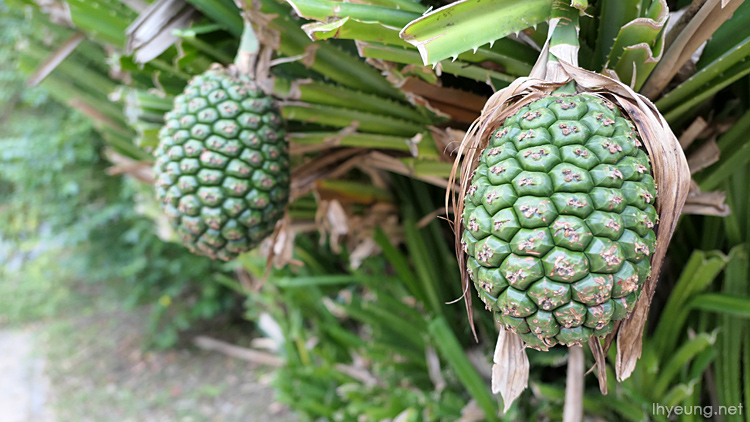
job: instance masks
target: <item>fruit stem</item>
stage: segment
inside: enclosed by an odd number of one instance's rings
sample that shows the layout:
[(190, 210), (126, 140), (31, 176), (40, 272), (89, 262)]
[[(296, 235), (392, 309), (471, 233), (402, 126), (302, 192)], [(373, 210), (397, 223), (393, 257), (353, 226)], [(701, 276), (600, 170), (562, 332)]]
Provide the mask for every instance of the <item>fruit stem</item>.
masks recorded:
[[(242, 14), (244, 22), (244, 27), (240, 44), (234, 63), (237, 68), (241, 73), (254, 76), (255, 63), (257, 59), (260, 48), (260, 45), (254, 29), (250, 20), (250, 12), (249, 7), (246, 7)], [(241, 4), (238, 1), (238, 6)]]
[(576, 66), (578, 65), (578, 51), (580, 47), (578, 36), (580, 27), (579, 22), (579, 16), (580, 10), (572, 6), (569, 0), (555, 0), (552, 6), (552, 11), (550, 23), (549, 43), (550, 53), (548, 58), (548, 62), (557, 62), (559, 59)]
[(577, 67), (578, 63), (578, 53), (580, 45), (578, 40), (579, 26), (579, 15), (587, 5), (587, 0), (555, 0), (552, 5), (551, 18), (549, 22), (549, 30), (546, 44), (530, 75), (531, 77), (543, 79), (550, 82), (566, 83), (570, 78), (561, 65), (561, 61)]

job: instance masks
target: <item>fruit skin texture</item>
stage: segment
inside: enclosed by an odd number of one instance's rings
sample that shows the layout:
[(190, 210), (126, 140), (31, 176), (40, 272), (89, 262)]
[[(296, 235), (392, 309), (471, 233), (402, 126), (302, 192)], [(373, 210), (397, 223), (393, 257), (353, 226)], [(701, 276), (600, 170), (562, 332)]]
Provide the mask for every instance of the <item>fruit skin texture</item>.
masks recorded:
[(464, 201), (462, 246), (467, 254), (467, 271), (486, 307), (505, 328), (518, 333), (528, 347), (545, 351), (556, 344), (573, 345), (583, 343), (593, 336), (602, 337), (612, 330), (614, 321), (626, 318), (633, 309), (651, 269), (650, 256), (654, 252), (656, 237), (653, 229), (658, 219), (654, 205), (656, 190), (649, 160), (633, 126), (610, 101), (593, 94), (548, 96), (524, 106), (493, 133), (474, 173)]
[(182, 94), (175, 98), (174, 109), (165, 115), (165, 125), (160, 132), (160, 141), (155, 153), (156, 196), (163, 210), (185, 246), (194, 253), (216, 259), (229, 260), (255, 247), (274, 230), (275, 224), (283, 215), (289, 196), (290, 171), (287, 143), (282, 119), (275, 101), (265, 93), (248, 77), (217, 66), (191, 80)]

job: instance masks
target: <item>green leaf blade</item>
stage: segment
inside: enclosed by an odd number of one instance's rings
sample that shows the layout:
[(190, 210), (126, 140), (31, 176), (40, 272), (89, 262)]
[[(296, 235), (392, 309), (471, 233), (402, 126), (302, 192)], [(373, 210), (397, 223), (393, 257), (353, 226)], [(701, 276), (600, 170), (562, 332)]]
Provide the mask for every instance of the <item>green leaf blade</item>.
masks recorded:
[(440, 61), (457, 55), (543, 22), (550, 19), (552, 0), (529, 0), (521, 2), (510, 0), (460, 0), (447, 6), (440, 8), (409, 23), (401, 32), (400, 37), (418, 49), (425, 65), (434, 64)]

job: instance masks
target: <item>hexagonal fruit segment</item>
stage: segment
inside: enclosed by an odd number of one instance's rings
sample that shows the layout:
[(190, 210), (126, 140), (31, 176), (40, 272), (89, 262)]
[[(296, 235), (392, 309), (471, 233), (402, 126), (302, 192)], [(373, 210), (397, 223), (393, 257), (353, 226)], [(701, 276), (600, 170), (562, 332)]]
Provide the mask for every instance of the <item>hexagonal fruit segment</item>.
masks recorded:
[(615, 130), (615, 121), (612, 113), (592, 111), (582, 118), (581, 122), (587, 126), (592, 134), (593, 135), (598, 135), (606, 137), (609, 137), (613, 135)]
[(227, 195), (235, 197), (242, 197), (251, 189), (250, 182), (245, 179), (240, 179), (233, 177), (229, 176), (225, 178), (225, 179), (222, 185)]
[(552, 136), (553, 144), (559, 147), (576, 144), (581, 145), (589, 138), (590, 134), (588, 127), (577, 121), (571, 120), (569, 121), (558, 121), (550, 126), (549, 131)]
[(206, 150), (204, 150), (200, 157), (200, 161), (203, 166), (210, 168), (219, 169), (223, 169), (226, 165), (229, 159), (222, 154)]
[(490, 268), (478, 267), (475, 278), (474, 277), (475, 284), (478, 290), (483, 290), (492, 296), (497, 297), (508, 285), (507, 281), (504, 278), (498, 268)]
[(520, 132), (520, 127), (516, 125), (505, 125), (497, 129), (491, 134), (490, 141), (490, 146), (495, 147), (499, 146), (509, 141)]
[(560, 327), (552, 312), (545, 311), (539, 309), (536, 313), (526, 318), (526, 321), (532, 333), (540, 337), (553, 337), (559, 333)]
[(580, 192), (587, 193), (595, 186), (588, 171), (569, 163), (561, 163), (554, 167), (549, 173), (555, 192)]
[(572, 295), (575, 300), (589, 306), (596, 306), (610, 299), (614, 283), (613, 275), (608, 274), (589, 274), (584, 278), (572, 284)]
[(536, 305), (541, 309), (548, 311), (553, 310), (569, 302), (571, 298), (570, 289), (569, 285), (556, 282), (544, 278), (534, 283), (527, 291), (527, 294)]
[(584, 253), (571, 251), (561, 247), (554, 247), (542, 260), (546, 276), (554, 281), (571, 282), (579, 280), (588, 274), (589, 267), (589, 263)]
[(585, 318), (584, 326), (595, 330), (599, 330), (605, 327), (610, 323), (612, 315), (614, 311), (614, 303), (610, 300), (608, 300), (596, 306), (589, 306), (587, 309), (586, 320)]
[(551, 200), (547, 198), (543, 198), (532, 196), (526, 196), (517, 199), (513, 205), (515, 213), (522, 227), (527, 228), (547, 227), (557, 218), (558, 214), (556, 209)]
[(228, 100), (223, 102), (216, 107), (222, 118), (227, 119), (231, 119), (237, 116), (241, 111), (240, 105), (236, 101)]
[(270, 198), (268, 194), (264, 192), (254, 189), (253, 189), (244, 197), (249, 207), (255, 209), (263, 210), (268, 206), (270, 202)]
[(241, 214), (237, 219), (240, 223), (247, 227), (251, 227), (255, 226), (259, 224), (263, 221), (263, 213), (261, 210), (251, 209), (247, 209), (241, 213)]
[(222, 189), (218, 187), (202, 187), (198, 189), (197, 194), (202, 204), (209, 206), (215, 206), (221, 203), (224, 199)]
[(507, 208), (500, 211), (492, 217), (492, 223), (491, 227), (493, 235), (507, 242), (510, 241), (520, 228), (520, 225), (512, 208)]
[(545, 128), (551, 125), (557, 118), (553, 112), (544, 108), (539, 108), (537, 109), (527, 111), (518, 117), (518, 123), (522, 129), (528, 129)]
[(553, 192), (553, 186), (552, 181), (548, 175), (544, 173), (523, 171), (516, 176), (512, 181), (513, 188), (519, 196), (530, 196), (549, 197)]
[(181, 226), (185, 228), (188, 232), (196, 236), (199, 236), (206, 230), (206, 226), (200, 218), (196, 216), (188, 216), (186, 215), (181, 217)]
[(538, 128), (522, 130), (517, 136), (513, 138), (513, 142), (517, 150), (532, 147), (549, 144), (551, 144), (552, 139), (550, 133), (544, 127), (538, 127)]
[(617, 137), (611, 137), (593, 136), (586, 144), (587, 148), (596, 154), (600, 162), (607, 164), (617, 164), (622, 158), (626, 156), (626, 153), (621, 144), (620, 145), (621, 139)]
[(557, 218), (554, 223), (550, 226), (550, 230), (554, 244), (573, 251), (583, 251), (592, 239), (592, 234), (582, 219), (574, 216), (563, 215)]
[(500, 267), (501, 273), (510, 285), (518, 289), (525, 289), (534, 282), (542, 278), (544, 274), (542, 265), (539, 259), (532, 257), (523, 257), (512, 254), (505, 259)]
[(491, 224), (492, 218), (483, 207), (479, 206), (474, 209), (469, 214), (464, 217), (464, 228), (470, 232), (475, 239), (482, 239), (489, 235), (492, 229)]
[(540, 257), (547, 253), (554, 245), (551, 236), (546, 228), (542, 228), (540, 229), (521, 229), (513, 238), (510, 243), (511, 249), (515, 254), (523, 256), (533, 256)]
[(224, 238), (228, 240), (238, 240), (243, 238), (246, 229), (239, 224), (236, 220), (232, 219), (227, 222), (221, 230), (221, 233)]
[(576, 166), (587, 170), (591, 169), (600, 163), (596, 155), (584, 146), (580, 145), (568, 145), (561, 148), (560, 151), (561, 158), (563, 162), (572, 164)]
[(517, 149), (513, 143), (506, 143), (496, 147), (485, 148), (481, 158), (481, 162), (486, 164), (489, 168), (509, 158), (514, 158), (517, 154)]
[(561, 327), (570, 328), (580, 326), (585, 320), (587, 310), (585, 305), (574, 301), (572, 301), (554, 310), (553, 313), (556, 319), (561, 326)]
[(641, 287), (642, 283), (639, 277), (637, 268), (631, 263), (626, 261), (618, 272), (614, 274), (614, 283), (612, 293), (612, 298), (620, 298), (637, 291)]
[(216, 230), (220, 230), (222, 226), (228, 219), (226, 215), (221, 208), (217, 208), (203, 207), (200, 214), (202, 219), (207, 226), (212, 229)]
[(234, 218), (241, 214), (245, 210), (246, 206), (244, 200), (240, 198), (234, 198), (230, 197), (224, 200), (222, 207), (227, 213), (230, 217)]
[(580, 97), (561, 97), (552, 101), (548, 107), (559, 119), (572, 120), (579, 120), (585, 115), (588, 110), (588, 108), (584, 100)]
[(625, 230), (619, 241), (622, 246), (626, 259), (633, 262), (638, 262), (649, 257), (653, 250), (650, 248), (648, 243), (634, 232), (630, 230)]
[(593, 181), (594, 185), (599, 187), (618, 188), (622, 186), (624, 177), (623, 175), (617, 166), (606, 164), (600, 164), (592, 169), (589, 173)]
[(593, 210), (590, 197), (584, 193), (555, 193), (550, 198), (558, 211), (560, 215), (571, 215), (582, 218), (587, 217)]
[(633, 206), (627, 206), (621, 214), (626, 228), (631, 229), (641, 236), (646, 236), (654, 228), (657, 221), (656, 211), (653, 206), (647, 207), (645, 211), (643, 211)]
[(621, 161), (617, 163), (620, 170), (625, 180), (637, 181), (641, 179), (645, 175), (649, 173), (649, 168), (643, 165), (639, 159), (635, 157), (624, 157)]
[(511, 252), (510, 246), (505, 242), (493, 236), (488, 236), (476, 243), (475, 250), (475, 258), (482, 266), (493, 267), (498, 267)]
[(525, 319), (526, 318), (520, 318), (503, 315), (498, 312), (494, 313), (495, 321), (504, 326), (506, 330), (516, 333), (521, 334), (529, 333), (530, 329)]
[(586, 224), (595, 236), (605, 237), (614, 240), (618, 240), (622, 235), (624, 228), (624, 223), (622, 218), (619, 214), (599, 211), (595, 211), (585, 219)]
[(499, 185), (509, 183), (523, 170), (517, 160), (513, 158), (508, 158), (504, 160), (497, 162), (491, 165), (488, 164), (487, 176), (487, 180), (494, 185)]
[(192, 216), (196, 216), (200, 213), (201, 205), (200, 200), (194, 195), (185, 195), (180, 199), (178, 207), (179, 211), (184, 214)]
[(555, 146), (549, 145), (542, 145), (540, 146), (527, 148), (519, 151), (517, 155), (517, 159), (525, 171), (539, 171), (546, 172), (550, 171), (553, 167), (561, 162), (559, 150)]
[(580, 345), (588, 341), (588, 340), (592, 335), (592, 330), (589, 328), (581, 325), (571, 328), (561, 328), (560, 333), (555, 337), (558, 342), (563, 345), (569, 346)]
[(529, 316), (537, 311), (536, 305), (527, 297), (525, 293), (512, 287), (508, 287), (500, 296), (498, 299), (498, 308), (503, 315), (521, 318)]
[(214, 123), (212, 127), (214, 132), (224, 137), (229, 139), (237, 137), (241, 129), (239, 125), (233, 120), (224, 119), (220, 119)]
[(516, 201), (517, 196), (511, 185), (505, 184), (498, 186), (489, 186), (482, 192), (482, 204), (489, 214), (494, 214), (501, 210), (510, 206)]
[(628, 205), (634, 206), (644, 211), (649, 205), (653, 204), (655, 198), (652, 191), (644, 183), (627, 181), (622, 184), (622, 191)]
[(217, 170), (205, 169), (201, 169), (196, 176), (198, 181), (200, 184), (209, 186), (218, 185), (222, 182), (224, 175), (222, 171)]
[(611, 188), (604, 188), (598, 187), (593, 189), (589, 194), (592, 200), (594, 208), (601, 211), (621, 213), (625, 209), (626, 205), (624, 198), (620, 190)]
[(603, 273), (612, 274), (619, 271), (625, 259), (624, 252), (619, 244), (608, 239), (599, 237), (594, 238), (585, 252), (590, 262), (590, 271), (593, 273)]

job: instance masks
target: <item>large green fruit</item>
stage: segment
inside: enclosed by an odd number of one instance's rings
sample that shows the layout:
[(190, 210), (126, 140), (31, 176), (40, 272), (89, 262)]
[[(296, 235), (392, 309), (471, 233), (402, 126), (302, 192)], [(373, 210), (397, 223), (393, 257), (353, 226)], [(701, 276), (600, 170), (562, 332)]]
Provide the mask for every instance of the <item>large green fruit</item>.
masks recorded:
[(492, 135), (466, 192), (462, 244), (468, 256), (467, 270), (486, 306), (505, 327), (520, 334), (527, 346), (544, 350), (558, 343), (568, 345), (579, 344), (594, 336), (604, 336), (612, 330), (614, 321), (626, 318), (633, 309), (642, 287), (651, 272), (650, 257), (655, 248), (657, 215), (654, 205), (656, 190), (649, 159), (633, 126), (609, 100), (593, 95), (552, 95), (528, 104), (506, 120)]
[(182, 94), (176, 97), (174, 109), (166, 114), (156, 154), (155, 170), (157, 199), (184, 245), (195, 253), (219, 259), (228, 260), (255, 247), (274, 230), (276, 222), (282, 217), (289, 195), (289, 168), (288, 147), (281, 117), (276, 103), (268, 96), (247, 76), (231, 74), (223, 68), (215, 67), (191, 80)]

